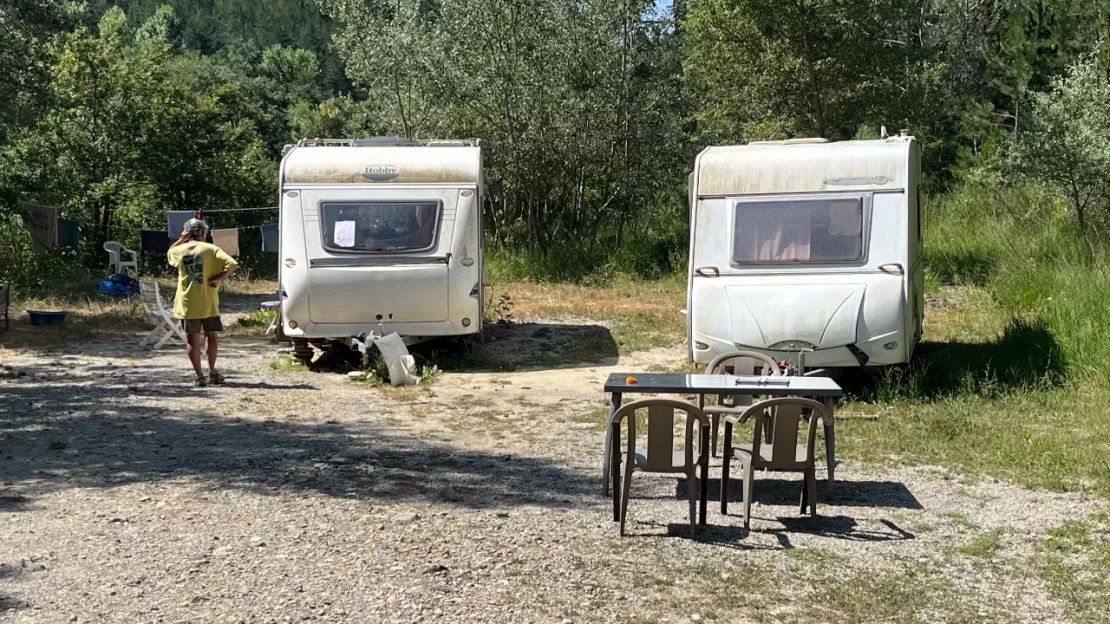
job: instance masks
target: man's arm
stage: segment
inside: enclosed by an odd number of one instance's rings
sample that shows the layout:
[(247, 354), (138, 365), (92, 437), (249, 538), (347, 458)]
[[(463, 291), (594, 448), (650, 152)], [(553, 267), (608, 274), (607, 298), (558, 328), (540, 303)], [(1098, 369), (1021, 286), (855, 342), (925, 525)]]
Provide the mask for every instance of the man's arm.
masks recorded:
[(209, 279), (208, 283), (210, 287), (215, 288), (219, 286), (221, 282), (225, 280), (233, 274), (237, 268), (237, 263), (232, 257), (222, 250), (217, 249), (216, 254), (216, 259), (224, 264), (225, 270)]
[(209, 279), (208, 283), (210, 287), (215, 288), (219, 286), (221, 282), (225, 280), (233, 274), (237, 268), (237, 264), (232, 264), (229, 268), (217, 275)]

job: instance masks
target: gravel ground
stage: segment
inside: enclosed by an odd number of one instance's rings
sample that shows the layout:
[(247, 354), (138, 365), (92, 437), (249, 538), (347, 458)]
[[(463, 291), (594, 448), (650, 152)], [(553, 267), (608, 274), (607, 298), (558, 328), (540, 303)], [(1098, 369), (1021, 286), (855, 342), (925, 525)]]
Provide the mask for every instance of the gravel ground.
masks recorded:
[[(1018, 488), (991, 480), (970, 481), (941, 468), (884, 468), (845, 462), (839, 467), (837, 495), (816, 520), (797, 516), (799, 481), (790, 475), (759, 477), (751, 532), (743, 530), (738, 503), (723, 517), (713, 505), (697, 540), (688, 540), (682, 484), (670, 477), (636, 476), (629, 513), (631, 537), (619, 538), (600, 488), (602, 380), (614, 368), (637, 370), (681, 362), (680, 349), (662, 349), (594, 366), (511, 372), (473, 371), (441, 374), (428, 389), (375, 389), (339, 374), (292, 369), (275, 356), (276, 346), (257, 339), (230, 340), (222, 354), (228, 385), (194, 389), (183, 351), (94, 342), (45, 351), (0, 349), (0, 362), (10, 367), (0, 389), (0, 622), (658, 622), (981, 621), (1068, 622), (1069, 615), (1038, 578), (1022, 571), (1048, 530), (1106, 509), (1103, 501)], [(481, 348), (509, 354), (538, 335), (535, 325), (523, 328)], [(1000, 544), (987, 559), (960, 550), (996, 530)], [(538, 334), (545, 339), (579, 330), (554, 323)], [(720, 487), (713, 470), (710, 496)]]

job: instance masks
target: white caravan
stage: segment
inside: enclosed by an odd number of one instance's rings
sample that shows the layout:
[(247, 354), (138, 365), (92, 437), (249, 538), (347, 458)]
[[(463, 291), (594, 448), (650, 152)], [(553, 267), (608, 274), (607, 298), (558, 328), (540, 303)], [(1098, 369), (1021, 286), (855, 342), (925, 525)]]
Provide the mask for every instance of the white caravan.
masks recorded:
[(707, 148), (697, 158), (690, 185), (691, 231), (687, 308), (690, 357), (703, 365), (719, 354), (734, 350), (753, 350), (793, 362), (804, 359), (804, 367), (846, 367), (887, 365), (908, 362), (921, 336), (924, 306), (924, 283), (920, 201), (920, 150), (914, 138), (905, 134), (887, 139), (829, 143), (819, 138)]
[(310, 356), (306, 341), (336, 340), (350, 344), (352, 336), (397, 333), (410, 342), (425, 338), (480, 333), (483, 323), (484, 267), (481, 219), (483, 157), (477, 140), (415, 143), (404, 139), (379, 138), (358, 140), (306, 140), (286, 149), (280, 172), (280, 229), (279, 260), (282, 330), (293, 341), (298, 357)]

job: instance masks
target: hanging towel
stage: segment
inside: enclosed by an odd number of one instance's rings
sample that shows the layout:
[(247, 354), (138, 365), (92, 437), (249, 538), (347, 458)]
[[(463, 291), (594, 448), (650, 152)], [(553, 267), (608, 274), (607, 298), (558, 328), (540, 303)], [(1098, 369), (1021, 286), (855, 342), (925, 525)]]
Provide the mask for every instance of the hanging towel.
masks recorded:
[(213, 244), (220, 248), (230, 256), (239, 256), (239, 230), (235, 228), (229, 229), (215, 229), (211, 231)]
[(279, 226), (276, 224), (267, 224), (260, 227), (262, 238), (262, 251), (267, 252), (278, 252), (279, 240)]
[(77, 250), (79, 237), (79, 224), (77, 221), (58, 219), (58, 226), (57, 242), (59, 247), (68, 247)]
[(58, 212), (56, 207), (26, 203), (22, 205), (25, 210), (24, 222), (32, 238), (33, 248), (36, 253), (44, 253), (56, 247), (58, 242)]
[(156, 230), (152, 231), (148, 230), (142, 230), (140, 240), (140, 250), (143, 252), (154, 252), (164, 254), (168, 251), (171, 243), (170, 239), (163, 235), (166, 231)]
[(180, 237), (184, 229), (185, 223), (196, 216), (196, 211), (168, 211), (168, 238), (176, 240)]

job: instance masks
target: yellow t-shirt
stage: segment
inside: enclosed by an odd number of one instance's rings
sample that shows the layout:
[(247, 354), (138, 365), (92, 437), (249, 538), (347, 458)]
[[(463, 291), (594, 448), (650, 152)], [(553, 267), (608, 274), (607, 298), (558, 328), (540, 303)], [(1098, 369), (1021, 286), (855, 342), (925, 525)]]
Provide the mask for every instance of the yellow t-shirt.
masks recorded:
[(237, 265), (234, 259), (217, 246), (202, 242), (188, 242), (169, 249), (167, 256), (170, 265), (179, 269), (179, 281), (174, 306), (174, 316), (179, 319), (201, 319), (219, 316), (219, 303), (218, 288), (213, 288), (208, 285), (209, 279)]

